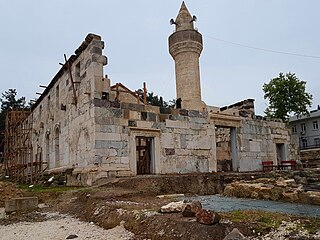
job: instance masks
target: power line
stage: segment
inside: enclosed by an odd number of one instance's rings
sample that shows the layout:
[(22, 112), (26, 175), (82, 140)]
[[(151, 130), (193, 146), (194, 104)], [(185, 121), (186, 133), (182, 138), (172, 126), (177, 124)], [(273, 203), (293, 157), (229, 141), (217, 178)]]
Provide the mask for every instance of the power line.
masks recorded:
[(223, 42), (230, 44), (239, 46), (252, 49), (268, 52), (282, 54), (288, 55), (301, 57), (314, 58), (319, 59), (320, 57), (320, 56), (309, 55), (294, 53), (287, 52), (274, 50), (270, 49), (255, 47), (247, 45), (234, 42), (221, 39), (213, 37), (207, 35), (203, 35), (206, 37), (215, 40)]

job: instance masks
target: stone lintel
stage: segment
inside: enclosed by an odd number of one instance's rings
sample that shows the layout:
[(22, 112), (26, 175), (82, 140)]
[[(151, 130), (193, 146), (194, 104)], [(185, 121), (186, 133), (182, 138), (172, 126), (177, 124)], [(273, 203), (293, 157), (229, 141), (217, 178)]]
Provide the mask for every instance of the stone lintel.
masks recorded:
[(212, 123), (216, 125), (216, 126), (227, 127), (234, 127), (238, 128), (241, 127), (241, 118), (237, 116), (228, 115), (219, 113), (210, 113), (210, 123)]

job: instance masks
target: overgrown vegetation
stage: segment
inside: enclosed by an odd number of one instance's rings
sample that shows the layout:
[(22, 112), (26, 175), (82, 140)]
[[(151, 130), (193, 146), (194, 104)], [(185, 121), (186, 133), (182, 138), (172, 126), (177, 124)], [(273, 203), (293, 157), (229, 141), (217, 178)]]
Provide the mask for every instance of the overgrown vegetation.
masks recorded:
[(221, 213), (223, 219), (231, 221), (237, 223), (243, 222), (242, 223), (256, 224), (255, 231), (261, 234), (265, 234), (269, 232), (273, 229), (277, 229), (283, 221), (288, 222), (297, 221), (297, 229), (290, 229), (296, 231), (305, 229), (309, 234), (315, 234), (320, 228), (320, 218), (313, 218), (309, 217), (307, 218), (295, 216), (287, 215), (286, 214), (269, 212), (252, 210), (237, 210), (225, 213)]

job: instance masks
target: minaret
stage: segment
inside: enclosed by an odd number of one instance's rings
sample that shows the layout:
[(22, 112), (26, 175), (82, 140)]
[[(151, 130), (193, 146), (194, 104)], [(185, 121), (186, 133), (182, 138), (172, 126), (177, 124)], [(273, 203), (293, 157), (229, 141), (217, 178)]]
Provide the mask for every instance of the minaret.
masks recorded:
[(203, 48), (202, 36), (194, 27), (195, 16), (192, 17), (187, 8), (184, 2), (183, 2), (175, 22), (173, 19), (169, 22), (176, 25), (176, 30), (169, 38), (169, 51), (175, 62), (176, 88), (177, 99), (181, 98), (181, 107), (185, 109), (204, 111), (206, 110), (206, 104), (201, 99), (200, 75), (199, 58)]

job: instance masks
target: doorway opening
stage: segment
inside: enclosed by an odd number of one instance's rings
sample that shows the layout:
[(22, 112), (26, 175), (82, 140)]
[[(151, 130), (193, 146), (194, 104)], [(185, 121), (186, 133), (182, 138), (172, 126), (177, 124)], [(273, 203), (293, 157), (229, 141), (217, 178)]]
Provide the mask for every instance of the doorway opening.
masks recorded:
[(220, 172), (226, 172), (237, 171), (239, 167), (237, 152), (237, 137), (236, 128), (232, 127), (218, 126), (217, 125), (215, 129), (216, 139), (216, 149), (217, 167), (217, 171)]
[(286, 160), (285, 151), (285, 147), (284, 143), (276, 143), (277, 162), (279, 166), (281, 163), (281, 161), (285, 161)]
[(139, 175), (150, 174), (154, 173), (154, 146), (154, 138), (150, 137), (142, 137), (138, 136), (137, 138), (136, 136), (136, 152), (137, 170), (137, 174)]

